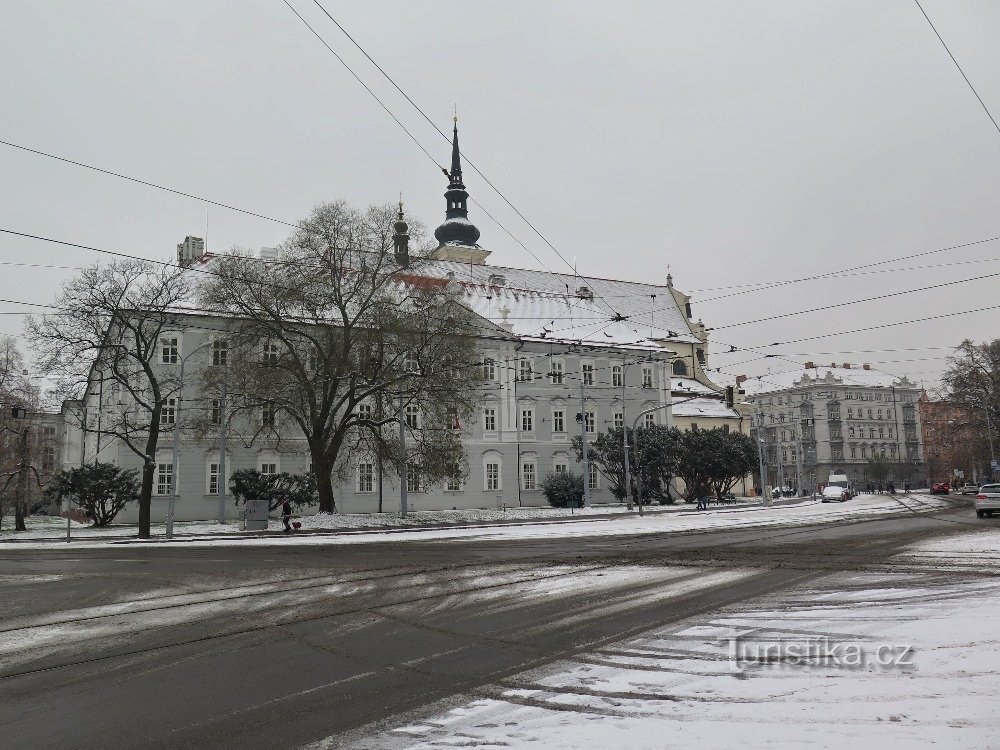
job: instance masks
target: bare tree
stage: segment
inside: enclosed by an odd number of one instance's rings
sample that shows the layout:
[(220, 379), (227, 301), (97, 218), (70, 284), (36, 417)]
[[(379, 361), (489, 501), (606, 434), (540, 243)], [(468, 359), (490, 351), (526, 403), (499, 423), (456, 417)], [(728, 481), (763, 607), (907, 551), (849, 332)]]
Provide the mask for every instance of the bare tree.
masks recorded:
[(985, 456), (991, 448), (995, 452), (1000, 445), (1000, 338), (977, 345), (967, 338), (956, 349), (956, 354), (949, 359), (948, 367), (942, 378), (949, 399), (968, 406), (973, 415), (980, 416), (977, 445), (979, 456)]
[[(321, 511), (334, 512), (333, 474), (343, 471), (346, 457), (361, 452), (393, 456), (398, 463), (405, 453), (425, 481), (465, 473), (459, 428), (474, 406), (474, 392), (482, 369), (474, 366), (476, 325), (470, 312), (455, 300), (455, 284), (428, 278), (418, 271), (423, 259), (400, 256), (396, 251), (407, 227), (391, 208), (380, 205), (357, 211), (340, 202), (318, 206), (280, 250), (280, 256), (268, 263), (236, 252), (218, 258), (214, 277), (202, 288), (201, 303), (231, 320), (228, 367), (207, 369), (206, 392), (218, 393), (220, 377), (225, 376), (230, 394), (230, 422), (250, 443), (283, 439), (277, 422), (290, 423), (306, 443), (316, 477)], [(397, 416), (403, 411), (408, 439), (399, 445)]]
[(41, 366), (54, 375), (71, 381), (80, 392), (106, 394), (108, 403), (94, 405), (99, 417), (89, 410), (86, 429), (102, 438), (117, 439), (143, 462), (139, 506), (139, 537), (148, 538), (150, 534), (150, 510), (162, 410), (176, 394), (180, 384), (164, 376), (156, 365), (163, 354), (163, 333), (175, 325), (171, 313), (189, 294), (189, 283), (181, 268), (132, 260), (121, 260), (108, 265), (92, 266), (62, 286), (54, 305), (58, 311), (28, 321), (28, 335), (42, 355)]

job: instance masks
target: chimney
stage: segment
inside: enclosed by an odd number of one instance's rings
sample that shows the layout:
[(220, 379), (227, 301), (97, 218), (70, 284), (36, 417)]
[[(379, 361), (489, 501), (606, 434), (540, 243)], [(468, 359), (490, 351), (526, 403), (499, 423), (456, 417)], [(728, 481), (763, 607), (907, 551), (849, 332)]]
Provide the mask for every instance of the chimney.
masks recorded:
[(864, 371), (865, 370), (871, 370), (872, 368), (870, 364), (866, 363), (862, 365)]
[(749, 377), (745, 375), (738, 375), (736, 378), (736, 384), (739, 385), (746, 381)]
[(805, 369), (811, 369), (815, 368), (815, 363), (812, 361), (808, 361), (804, 364)]
[(178, 265), (185, 268), (190, 266), (205, 254), (205, 244), (204, 239), (192, 236), (186, 236), (183, 242), (176, 245), (177, 253)]
[(851, 369), (851, 364), (849, 363), (843, 363), (843, 368), (846, 369)]

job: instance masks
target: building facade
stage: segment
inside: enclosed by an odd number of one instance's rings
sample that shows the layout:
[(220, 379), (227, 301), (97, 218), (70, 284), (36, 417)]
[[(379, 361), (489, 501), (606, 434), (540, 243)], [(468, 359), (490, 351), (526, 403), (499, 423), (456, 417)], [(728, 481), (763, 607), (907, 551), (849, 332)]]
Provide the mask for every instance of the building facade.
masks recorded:
[(967, 404), (952, 401), (931, 399), (926, 391), (922, 391), (918, 401), (920, 421), (930, 482), (948, 482), (953, 486), (989, 481), (990, 476), (990, 457), (984, 417)]
[[(504, 267), (485, 263), (490, 252), (479, 245), (480, 232), (469, 220), (456, 123), (446, 200), (446, 219), (434, 232), (439, 244), (430, 258), (410, 263), (402, 207), (396, 225), (395, 250), (402, 281), (440, 285), (473, 315), (483, 333), (477, 344), (485, 380), (474, 418), (460, 426), (469, 470), (467, 476), (426, 486), (416, 471), (406, 478), (409, 508), (417, 510), (545, 505), (540, 485), (546, 473), (570, 470), (585, 473), (570, 444), (576, 434), (593, 438), (601, 431), (629, 423), (644, 410), (640, 424), (674, 424), (670, 397), (675, 388), (697, 389), (698, 402), (684, 410), (706, 427), (730, 421), (739, 429), (743, 417), (722, 403), (722, 390), (706, 374), (708, 339), (704, 324), (693, 319), (690, 298), (674, 288), (672, 277), (660, 285)], [(207, 367), (226, 334), (226, 320), (197, 313), (177, 313), (175, 329), (166, 333), (156, 367), (167, 380), (179, 376), (181, 362), (187, 367), (179, 396), (161, 415), (162, 431), (155, 462), (153, 519), (163, 519), (174, 482), (178, 493), (176, 520), (214, 518), (219, 516), (221, 437), (197, 432), (197, 410), (212, 410), (214, 399), (198, 390), (199, 368)], [(122, 397), (114, 387), (89, 388), (81, 402), (66, 407), (66, 415), (83, 415), (82, 421), (67, 417), (67, 454), (140, 468), (141, 459), (119, 442), (101, 436), (100, 423)], [(399, 509), (400, 477), (371, 455), (348, 455), (334, 492), (340, 512), (379, 512)], [(250, 467), (266, 473), (304, 473), (311, 467), (307, 449), (291, 424), (279, 425), (280, 439), (264, 437), (250, 445), (226, 440), (226, 473)], [(179, 263), (193, 272), (210, 268), (213, 260), (196, 237), (177, 246)], [(614, 501), (606, 480), (592, 464), (587, 477), (593, 503)], [(409, 427), (419, 429), (419, 412), (405, 415)], [(173, 473), (172, 451), (175, 434), (178, 446), (177, 472)], [(138, 511), (129, 508), (121, 517), (129, 521)]]
[(826, 483), (830, 474), (842, 472), (857, 486), (864, 486), (872, 477), (870, 459), (883, 460), (888, 464), (888, 480), (900, 486), (907, 482), (917, 486), (928, 481), (918, 403), (920, 388), (906, 378), (874, 370), (868, 365), (819, 367), (807, 362), (806, 369), (748, 379), (743, 385), (755, 410), (753, 434), (762, 447), (768, 486), (812, 489)]

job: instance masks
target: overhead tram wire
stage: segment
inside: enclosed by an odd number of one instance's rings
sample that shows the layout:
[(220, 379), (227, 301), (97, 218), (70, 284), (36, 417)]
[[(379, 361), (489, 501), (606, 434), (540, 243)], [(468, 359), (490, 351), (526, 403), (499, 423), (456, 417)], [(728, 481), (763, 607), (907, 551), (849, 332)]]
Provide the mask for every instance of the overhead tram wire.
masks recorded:
[[(974, 246), (1000, 240), (1000, 235), (989, 238), (963, 243), (870, 263), (809, 276), (769, 283), (765, 282), (753, 288), (705, 299), (699, 300), (699, 304), (745, 294), (752, 293), (804, 282), (832, 278), (840, 276), (865, 275), (858, 272), (890, 264), (925, 256)], [(747, 285), (735, 285), (731, 287), (719, 287), (690, 291), (693, 294), (703, 291), (723, 291), (727, 289), (743, 287)], [(917, 270), (918, 269), (884, 269), (886, 273), (896, 271)], [(984, 262), (986, 261), (964, 261), (964, 263)], [(954, 265), (963, 263), (959, 262)]]
[(928, 23), (957, 69), (976, 98), (987, 116), (998, 133), (1000, 133), (1000, 125), (997, 120), (993, 115), (950, 49), (933, 22), (918, 0), (914, 0), (917, 6)]
[[(318, 0), (313, 0), (314, 4), (319, 8), (372, 64), (382, 75), (431, 126), (446, 142), (450, 141), (448, 135), (439, 127), (371, 56), (360, 44), (329, 12)], [(589, 278), (579, 273), (576, 268), (555, 246), (507, 197), (480, 169), (465, 153), (459, 152), (466, 162), (486, 183), (515, 213), (573, 272), (575, 276), (584, 279)], [(286, 0), (283, 0), (324, 45), (352, 74), (361, 83), (361, 79), (346, 64), (342, 59)], [(616, 318), (621, 316), (603, 297), (598, 296), (604, 301)], [(374, 96), (369, 87), (362, 82), (366, 90)], [(482, 208), (480, 203), (470, 198), (476, 205)], [(533, 257), (540, 263), (542, 262), (532, 253)], [(542, 264), (551, 273), (552, 271)]]

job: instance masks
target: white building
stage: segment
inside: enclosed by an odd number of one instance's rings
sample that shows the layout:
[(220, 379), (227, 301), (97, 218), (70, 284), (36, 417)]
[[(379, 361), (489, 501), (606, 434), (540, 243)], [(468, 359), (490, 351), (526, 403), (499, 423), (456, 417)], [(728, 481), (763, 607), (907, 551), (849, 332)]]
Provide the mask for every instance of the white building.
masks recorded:
[[(670, 277), (661, 285), (487, 265), (488, 252), (478, 244), (480, 232), (468, 219), (456, 127), (445, 222), (434, 232), (439, 244), (431, 259), (400, 272), (443, 286), (477, 318), (484, 333), (479, 345), (489, 384), (475, 418), (462, 426), (470, 472), (462, 479), (424, 487), (417, 475), (409, 478), (409, 506), (418, 510), (546, 504), (539, 486), (545, 474), (570, 468), (582, 473), (570, 442), (584, 428), (589, 436), (627, 422), (648, 409), (640, 424), (673, 424), (670, 407), (672, 387), (697, 388), (707, 410), (705, 428), (712, 418), (739, 419), (739, 414), (719, 406), (721, 389), (706, 376), (708, 337), (703, 324), (692, 319), (690, 298), (674, 288)], [(225, 321), (193, 313), (176, 315), (176, 329), (166, 335), (157, 368), (175, 371), (190, 353), (180, 411), (173, 407), (160, 417), (163, 428), (156, 460), (153, 518), (164, 518), (172, 481), (176, 481), (179, 496), (175, 519), (215, 518), (218, 514), (220, 448), (217, 440), (198, 440), (191, 427), (190, 409), (208, 407), (196, 399), (197, 368), (208, 364), (213, 354), (212, 337), (224, 336)], [(398, 509), (398, 477), (366, 456), (351, 456), (350, 479), (335, 487), (336, 502), (342, 512), (373, 512)], [(248, 448), (229, 441), (225, 473), (249, 467), (268, 472), (306, 473), (310, 463), (304, 442), (290, 427), (279, 442), (267, 440)], [(86, 457), (141, 468), (137, 456), (113, 439), (86, 434)], [(98, 429), (102, 413), (115, 408), (115, 389), (89, 389), (83, 400), (90, 430)], [(193, 273), (210, 267), (213, 258), (191, 237), (177, 247), (179, 262)], [(615, 500), (594, 465), (588, 478), (593, 503)], [(179, 429), (179, 460), (176, 478), (172, 476), (172, 432)], [(79, 446), (79, 426), (66, 445)], [(137, 514), (133, 508), (122, 515), (124, 521)]]
[(742, 383), (749, 401), (755, 408), (756, 436), (763, 441), (768, 486), (795, 486), (800, 471), (804, 490), (826, 482), (831, 472), (844, 471), (855, 485), (864, 486), (870, 479), (868, 460), (877, 456), (890, 463), (889, 481), (893, 481), (902, 489), (903, 482), (919, 483), (925, 481), (926, 472), (917, 404), (920, 388), (905, 377), (877, 371), (868, 365), (816, 366), (809, 361), (804, 369), (751, 378)]

